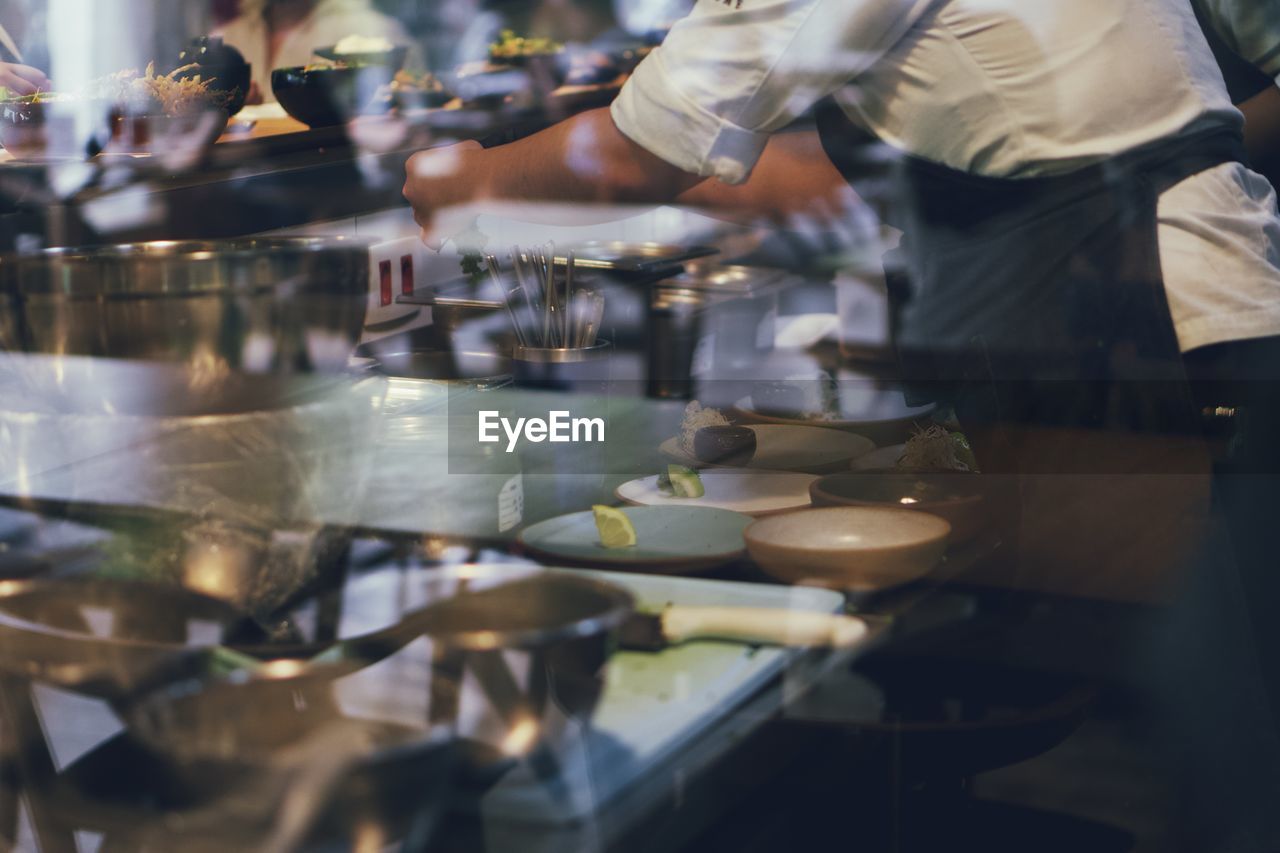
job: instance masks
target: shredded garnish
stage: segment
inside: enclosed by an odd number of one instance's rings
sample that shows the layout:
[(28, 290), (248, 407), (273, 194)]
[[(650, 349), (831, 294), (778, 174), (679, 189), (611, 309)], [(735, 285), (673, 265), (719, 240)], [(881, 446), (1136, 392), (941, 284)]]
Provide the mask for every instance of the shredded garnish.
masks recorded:
[(969, 471), (974, 470), (972, 463), (972, 455), (967, 442), (963, 435), (951, 432), (939, 425), (933, 425), (923, 430), (916, 430), (906, 444), (904, 451), (897, 463), (899, 468), (910, 469)]
[(679, 438), (679, 445), (682, 451), (691, 456), (694, 455), (694, 437), (698, 430), (710, 426), (724, 426), (729, 425), (729, 420), (717, 409), (710, 407), (704, 407), (697, 401), (691, 401), (685, 410)]
[(162, 113), (169, 116), (182, 116), (210, 107), (224, 107), (231, 99), (230, 93), (215, 91), (209, 88), (216, 78), (205, 78), (199, 74), (184, 76), (200, 65), (190, 64), (163, 75), (157, 74), (152, 61), (141, 76), (133, 69), (122, 71), (100, 79), (90, 86), (90, 96), (112, 100), (125, 105), (135, 106), (156, 104)]

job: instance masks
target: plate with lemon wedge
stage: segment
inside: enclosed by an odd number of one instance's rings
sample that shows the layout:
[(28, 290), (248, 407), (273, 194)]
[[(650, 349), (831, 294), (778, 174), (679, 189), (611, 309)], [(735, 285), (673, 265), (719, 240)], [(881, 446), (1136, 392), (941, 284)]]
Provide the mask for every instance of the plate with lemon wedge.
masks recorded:
[(727, 468), (698, 471), (674, 464), (661, 474), (628, 482), (616, 489), (616, 497), (631, 505), (683, 508), (708, 507), (728, 510), (758, 517), (805, 508), (811, 505), (809, 486), (819, 478), (811, 474), (738, 468)]
[(742, 557), (745, 552), (744, 530), (753, 519), (737, 512), (705, 507), (618, 507), (598, 506), (592, 510), (561, 516), (531, 525), (519, 534), (518, 541), (525, 553), (563, 563), (667, 573), (707, 570)]

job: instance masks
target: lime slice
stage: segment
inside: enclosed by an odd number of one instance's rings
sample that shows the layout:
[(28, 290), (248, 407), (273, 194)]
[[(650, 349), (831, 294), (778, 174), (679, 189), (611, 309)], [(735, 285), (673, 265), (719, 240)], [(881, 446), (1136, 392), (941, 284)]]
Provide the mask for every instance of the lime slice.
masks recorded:
[(669, 465), (667, 473), (674, 496), (681, 498), (702, 498), (705, 494), (705, 489), (699, 475), (695, 470), (680, 465)]
[(593, 507), (595, 521), (603, 547), (610, 549), (617, 549), (635, 546), (637, 541), (636, 531), (630, 519), (619, 509), (607, 506), (597, 505)]

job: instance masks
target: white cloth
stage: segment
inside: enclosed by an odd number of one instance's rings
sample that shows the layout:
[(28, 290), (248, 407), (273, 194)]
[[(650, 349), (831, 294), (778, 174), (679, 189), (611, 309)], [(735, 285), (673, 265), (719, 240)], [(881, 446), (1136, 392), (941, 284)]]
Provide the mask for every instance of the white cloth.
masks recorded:
[[(1211, 125), (1241, 122), (1187, 0), (740, 0), (700, 0), (693, 13), (675, 26), (662, 46), (643, 62), (612, 107), (619, 130), (660, 157), (689, 172), (738, 183), (749, 174), (770, 133), (786, 126), (820, 98), (833, 93), (846, 112), (884, 141), (911, 154), (977, 174), (1012, 178), (1065, 172), (1139, 145)], [(1280, 225), (1270, 184), (1241, 165), (1227, 164), (1191, 178), (1160, 198), (1160, 242), (1170, 304), (1182, 348), (1280, 333)], [(1272, 75), (1280, 75), (1280, 3), (1245, 0), (1204, 0), (1206, 11), (1242, 52)]]
[[(414, 42), (398, 21), (377, 11), (368, 0), (320, 0), (308, 18), (287, 37), (273, 61), (269, 56), (269, 36), (260, 6), (251, 6), (244, 14), (227, 24), (219, 33), (226, 43), (240, 51), (252, 66), (252, 78), (258, 85), (266, 102), (274, 102), (271, 84), (271, 73), (274, 69), (305, 65), (313, 61), (315, 49), (333, 46), (349, 35), (384, 38), (396, 45), (414, 46)], [(420, 60), (415, 56), (410, 63), (418, 66)]]

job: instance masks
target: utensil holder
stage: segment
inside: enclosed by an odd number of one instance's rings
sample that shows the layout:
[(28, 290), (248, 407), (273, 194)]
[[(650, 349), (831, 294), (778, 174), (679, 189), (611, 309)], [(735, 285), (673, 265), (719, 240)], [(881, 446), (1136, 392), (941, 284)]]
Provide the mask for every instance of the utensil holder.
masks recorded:
[(602, 340), (589, 348), (541, 348), (516, 346), (513, 351), (513, 373), (517, 385), (528, 388), (595, 393), (605, 393), (610, 375), (611, 342)]

